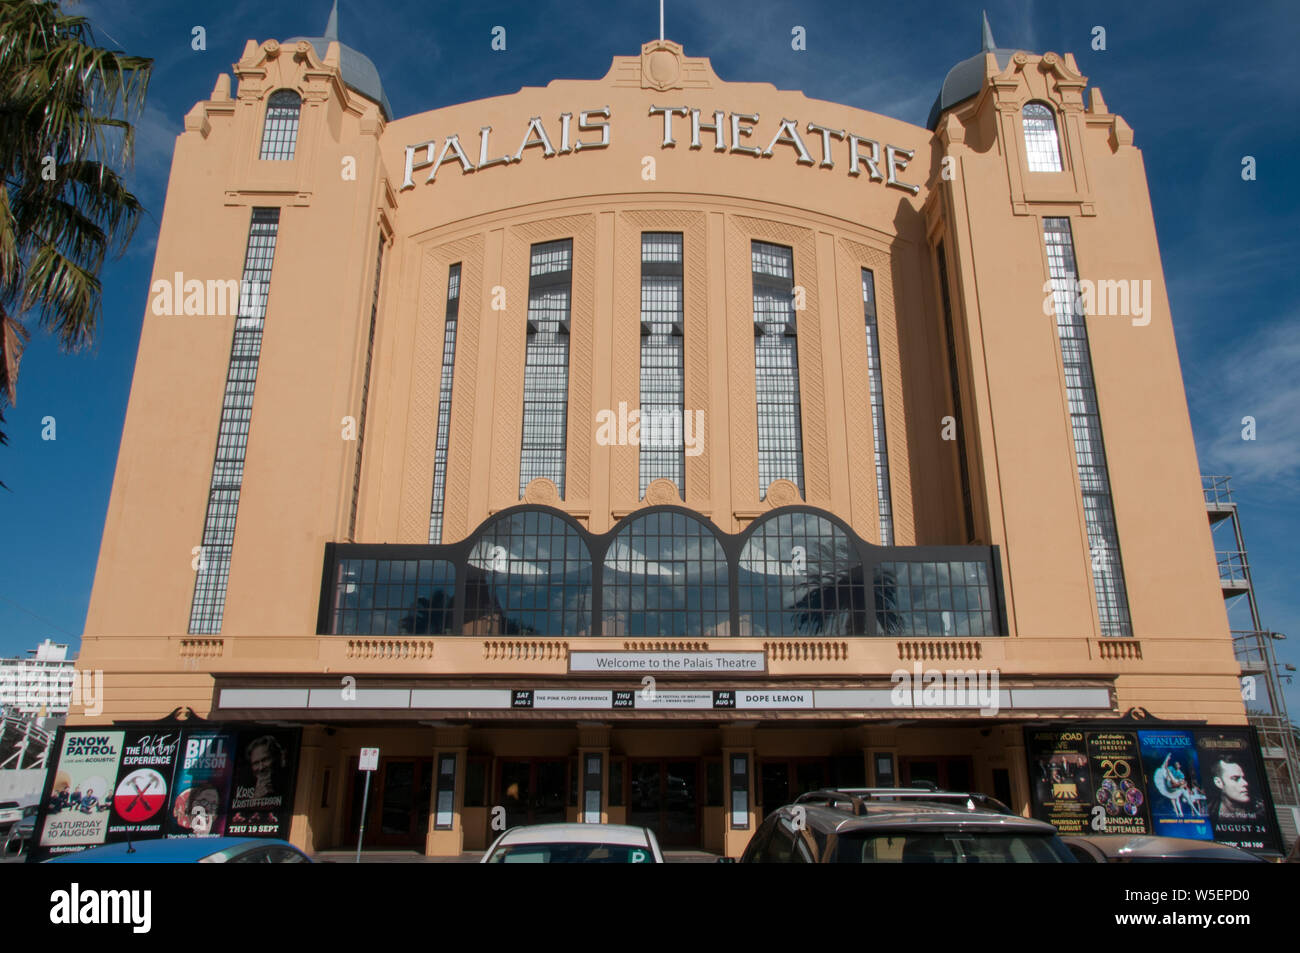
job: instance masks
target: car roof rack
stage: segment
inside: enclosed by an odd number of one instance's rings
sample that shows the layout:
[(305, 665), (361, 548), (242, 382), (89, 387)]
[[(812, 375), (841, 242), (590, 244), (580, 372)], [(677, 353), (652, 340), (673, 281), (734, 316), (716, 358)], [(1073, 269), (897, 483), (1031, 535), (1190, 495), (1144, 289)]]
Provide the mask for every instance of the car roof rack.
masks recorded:
[(936, 787), (878, 788), (855, 788), (823, 789), (800, 795), (794, 803), (824, 803), (831, 807), (838, 807), (841, 803), (850, 805), (855, 815), (865, 814), (868, 802), (883, 802), (913, 800), (935, 802), (965, 802), (965, 806), (969, 811), (979, 807), (1009, 815), (1016, 815), (1006, 804), (991, 796), (975, 792), (945, 791)]

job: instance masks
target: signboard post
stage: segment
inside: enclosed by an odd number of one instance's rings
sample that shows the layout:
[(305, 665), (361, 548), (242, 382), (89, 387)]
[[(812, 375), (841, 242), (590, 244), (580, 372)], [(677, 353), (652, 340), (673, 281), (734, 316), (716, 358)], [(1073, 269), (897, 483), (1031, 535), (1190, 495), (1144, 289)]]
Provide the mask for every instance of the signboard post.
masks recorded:
[(359, 828), (358, 843), (355, 862), (360, 863), (368, 805), (368, 794), (371, 775), (378, 768), (379, 748), (363, 748), (360, 753), (359, 768), (366, 776), (363, 797), (363, 802)]

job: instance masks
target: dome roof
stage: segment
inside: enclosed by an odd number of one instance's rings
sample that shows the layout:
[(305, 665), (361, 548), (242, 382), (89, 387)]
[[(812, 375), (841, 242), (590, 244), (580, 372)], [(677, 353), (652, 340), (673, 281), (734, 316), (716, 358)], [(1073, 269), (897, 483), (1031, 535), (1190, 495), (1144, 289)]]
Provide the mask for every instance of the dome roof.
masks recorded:
[(990, 52), (994, 54), (999, 69), (1005, 69), (1016, 50), (996, 47), (986, 13), (983, 18), (982, 50), (978, 53), (958, 63), (949, 71), (930, 111), (926, 126), (935, 131), (942, 113), (953, 106), (978, 94), (983, 86), (985, 75), (985, 55)]
[[(355, 49), (340, 42), (340, 71), (344, 85), (379, 104), (386, 120), (392, 120), (392, 110), (383, 89), (377, 68), (369, 58)], [(335, 2), (322, 37), (293, 37), (285, 42), (293, 43), (305, 40), (312, 44), (317, 56), (323, 60), (331, 42), (338, 42), (337, 15), (337, 0)]]

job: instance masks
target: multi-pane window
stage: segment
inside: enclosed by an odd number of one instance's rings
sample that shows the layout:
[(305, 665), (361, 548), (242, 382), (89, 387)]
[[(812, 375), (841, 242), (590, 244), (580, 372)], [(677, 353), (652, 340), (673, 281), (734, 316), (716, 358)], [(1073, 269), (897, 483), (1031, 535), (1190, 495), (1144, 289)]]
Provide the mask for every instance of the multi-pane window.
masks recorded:
[(956, 336), (950, 297), (946, 254), (944, 246), (942, 242), (937, 245), (936, 253), (948, 362), (950, 392), (952, 404), (965, 533), (968, 540), (974, 536), (974, 522), (971, 483), (966, 448)]
[(450, 419), (460, 291), (461, 264), (451, 265), (448, 281), (444, 343), (439, 396), (432, 495), (428, 541), (433, 544), (442, 542), (443, 515)]
[(360, 415), (357, 430), (357, 445), (355, 459), (349, 522), (349, 539), (355, 539), (355, 534), (367, 417), (369, 387), (377, 319), (380, 283), (384, 250), (384, 239), (380, 237), (378, 248), (372, 295), (372, 306), (370, 314), (366, 354), (363, 373)]
[(1063, 362), (1078, 474), (1082, 496), (1097, 606), (1103, 636), (1130, 636), (1132, 630), (1110, 486), (1085, 318), (1079, 305), (1079, 281), (1070, 225), (1068, 218), (1044, 218), (1044, 233), (1055, 304), (1058, 336)]
[(295, 153), (301, 107), (301, 99), (297, 92), (283, 88), (268, 96), (260, 154), (261, 160), (293, 160)]
[(739, 556), (737, 579), (739, 596), (739, 635), (745, 637), (869, 635), (863, 565), (855, 547), (846, 532), (826, 518), (813, 513), (798, 511), (778, 514), (762, 521), (749, 537)]
[(1062, 171), (1057, 128), (1053, 111), (1048, 105), (1038, 102), (1030, 102), (1023, 107), (1022, 120), (1029, 171), (1038, 172)]
[(531, 510), (500, 517), (477, 538), (467, 560), (464, 635), (488, 635), (580, 636), (592, 633), (592, 565), (588, 547), (576, 529), (553, 514)]
[(639, 496), (643, 497), (650, 482), (658, 478), (670, 479), (685, 497), (685, 446), (683, 438), (684, 401), (683, 260), (682, 234), (673, 233), (644, 233), (642, 237), (640, 419), (639, 424), (640, 474)]
[(730, 635), (730, 612), (727, 557), (717, 537), (706, 524), (684, 513), (663, 511), (633, 517), (624, 523), (606, 553), (602, 578), (603, 630), (600, 635), (647, 637), (718, 637)]
[(190, 634), (216, 634), (221, 630), (244, 462), (279, 220), (279, 208), (255, 208), (252, 214), (225, 391), (223, 399), (213, 471), (199, 557), (189, 627)]
[(791, 248), (755, 241), (752, 245), (756, 394), (758, 434), (759, 495), (763, 499), (771, 482), (780, 478), (792, 480), (802, 493), (804, 487), (796, 317), (794, 302), (793, 256)]
[(884, 409), (880, 344), (876, 310), (876, 298), (873, 272), (862, 268), (861, 275), (864, 310), (871, 416), (872, 422), (881, 546), (893, 546), (893, 527), (886, 429)]
[(533, 245), (531, 252), (522, 444), (519, 490), (521, 497), (530, 480), (547, 477), (555, 484), (562, 499), (565, 492), (566, 453), (572, 265), (572, 239), (567, 239)]
[(994, 623), (994, 597), (986, 562), (980, 561), (927, 561), (923, 562), (882, 562), (876, 568), (873, 579), (877, 632), (881, 636), (909, 635), (916, 636), (995, 636), (999, 634)]
[(338, 562), (334, 576), (330, 634), (444, 635), (453, 633), (455, 582), (455, 566), (450, 561), (429, 559), (343, 559)]

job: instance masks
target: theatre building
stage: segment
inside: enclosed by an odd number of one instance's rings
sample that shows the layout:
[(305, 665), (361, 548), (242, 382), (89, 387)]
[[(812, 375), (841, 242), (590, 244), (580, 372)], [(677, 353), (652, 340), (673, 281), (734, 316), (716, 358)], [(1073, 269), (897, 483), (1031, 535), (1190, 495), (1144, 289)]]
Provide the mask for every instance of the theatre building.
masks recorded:
[(1085, 80), (1071, 55), (984, 46), (946, 75), (926, 127), (757, 82), (731, 82), (669, 40), (614, 57), (607, 73), (401, 117), (392, 114), (375, 63), (339, 40), (334, 16), (322, 37), (248, 43), (239, 61), (188, 114), (178, 139), (79, 667), (104, 671), (103, 712), (73, 725), (143, 724), (188, 708), (198, 720), (295, 730), (292, 841), (312, 851), (354, 843), (361, 810), (359, 750), (377, 746), (366, 844), (449, 854), (483, 848), (504, 825), (572, 819), (649, 825), (665, 843), (739, 855), (764, 813), (815, 787), (933, 783), (992, 794), (1029, 813), (1039, 772), (1027, 727), (1076, 723), (1247, 725), (1205, 509), (1141, 152), (1128, 125)]

